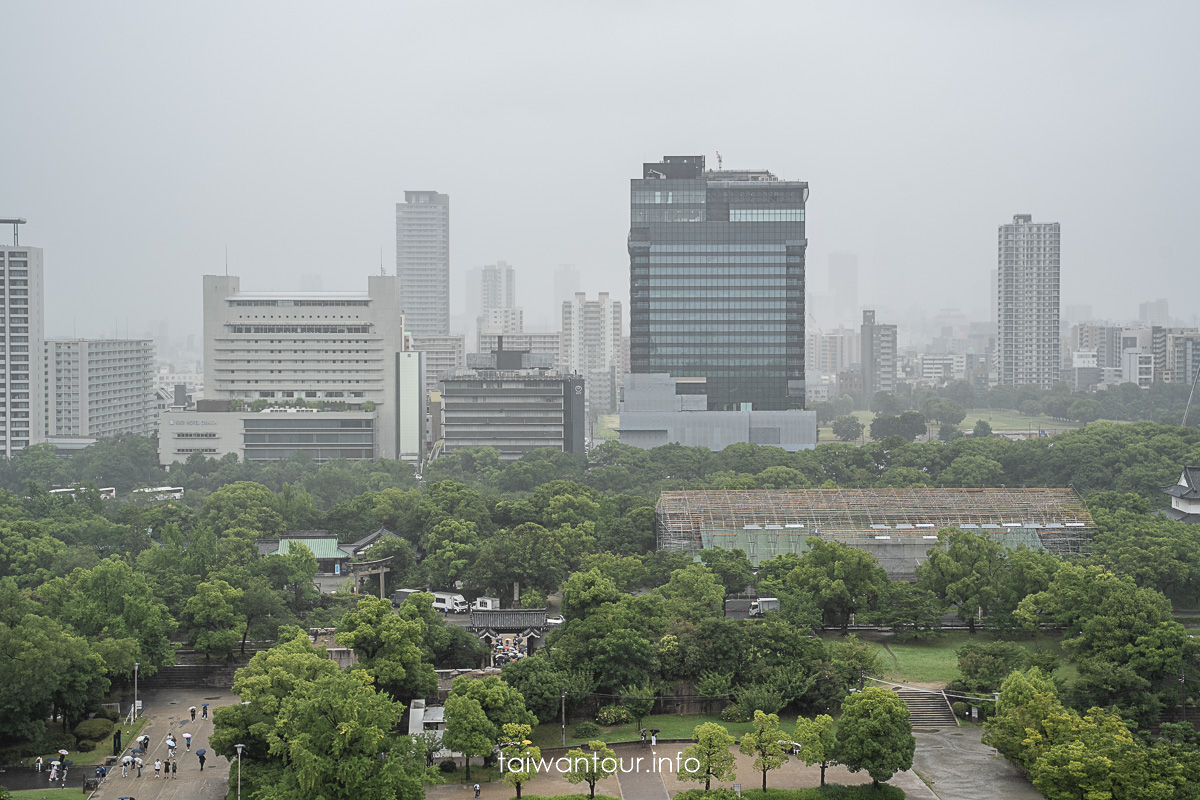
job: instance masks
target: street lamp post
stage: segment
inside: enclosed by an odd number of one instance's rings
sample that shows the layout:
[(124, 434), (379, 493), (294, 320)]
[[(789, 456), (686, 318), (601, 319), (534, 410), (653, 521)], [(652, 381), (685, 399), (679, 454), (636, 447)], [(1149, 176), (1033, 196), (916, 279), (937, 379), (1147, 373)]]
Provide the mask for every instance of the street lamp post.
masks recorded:
[(238, 765), (237, 799), (237, 800), (241, 800), (241, 767), (242, 753), (245, 747), (245, 744), (236, 744)]
[(140, 662), (135, 662), (135, 692), (133, 714), (135, 722), (139, 715), (138, 702), (138, 673), (140, 665)]

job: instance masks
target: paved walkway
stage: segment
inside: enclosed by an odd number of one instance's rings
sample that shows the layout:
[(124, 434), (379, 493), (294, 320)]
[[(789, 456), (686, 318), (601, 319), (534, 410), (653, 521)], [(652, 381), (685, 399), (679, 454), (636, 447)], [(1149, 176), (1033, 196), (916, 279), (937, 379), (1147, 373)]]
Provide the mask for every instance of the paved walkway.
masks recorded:
[[(189, 690), (162, 690), (142, 695), (144, 715), (147, 721), (142, 733), (150, 737), (149, 751), (141, 757), (145, 762), (140, 779), (132, 769), (129, 778), (122, 778), (119, 766), (112, 770), (93, 796), (94, 800), (117, 800), (122, 797), (133, 797), (139, 800), (181, 800), (195, 798), (214, 800), (226, 797), (231, 764), (224, 757), (215, 755), (207, 744), (213, 729), (211, 714), (213, 707), (239, 702), (230, 692), (208, 689)], [(165, 740), (168, 733), (174, 733), (178, 742), (177, 755), (178, 771), (175, 778), (154, 778), (153, 764), (156, 757), (167, 762), (168, 752)], [(196, 756), (196, 749), (208, 749), (203, 772)], [(192, 733), (191, 751), (185, 750), (183, 735), (186, 731)], [(202, 719), (199, 710), (204, 702), (209, 703), (209, 719)], [(188, 709), (192, 704), (198, 708), (197, 719), (192, 722)]]
[(915, 733), (917, 744), (913, 767), (929, 785), (937, 800), (983, 800), (1000, 797), (1010, 800), (1041, 800), (1042, 796), (1023, 775), (994, 749), (980, 743), (983, 729), (979, 727), (963, 727), (919, 732)]

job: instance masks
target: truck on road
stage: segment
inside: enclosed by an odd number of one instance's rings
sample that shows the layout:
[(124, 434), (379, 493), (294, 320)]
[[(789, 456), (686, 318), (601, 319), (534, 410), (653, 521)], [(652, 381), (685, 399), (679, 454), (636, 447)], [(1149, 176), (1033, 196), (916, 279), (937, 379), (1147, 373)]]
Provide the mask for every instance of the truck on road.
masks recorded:
[(754, 617), (763, 617), (767, 611), (778, 611), (780, 608), (780, 603), (777, 597), (762, 597), (755, 600), (751, 601), (749, 608), (749, 616)]
[(444, 613), (467, 613), (470, 609), (469, 605), (465, 599), (461, 594), (442, 592), (434, 592), (433, 608)]

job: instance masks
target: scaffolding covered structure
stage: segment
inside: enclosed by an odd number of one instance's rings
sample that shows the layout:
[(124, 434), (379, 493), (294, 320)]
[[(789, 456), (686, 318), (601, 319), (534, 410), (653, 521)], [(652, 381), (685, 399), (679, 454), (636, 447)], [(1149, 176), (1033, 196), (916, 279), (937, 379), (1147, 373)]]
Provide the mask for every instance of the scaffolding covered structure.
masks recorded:
[(941, 530), (952, 527), (984, 535), (1011, 549), (1021, 546), (1062, 554), (1088, 554), (1097, 527), (1074, 489), (947, 489), (706, 490), (662, 492), (656, 507), (657, 548), (697, 555), (702, 549), (742, 549), (754, 565), (784, 553), (803, 554), (814, 538), (835, 541), (873, 552), (892, 578), (911, 579)]

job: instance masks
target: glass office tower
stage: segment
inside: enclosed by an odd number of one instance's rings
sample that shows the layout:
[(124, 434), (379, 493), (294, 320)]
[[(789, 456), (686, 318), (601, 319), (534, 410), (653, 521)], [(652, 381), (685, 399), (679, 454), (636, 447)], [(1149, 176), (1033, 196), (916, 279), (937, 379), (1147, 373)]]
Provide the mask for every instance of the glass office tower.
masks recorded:
[(768, 171), (706, 170), (704, 156), (676, 156), (643, 165), (643, 177), (631, 180), (630, 278), (631, 372), (706, 378), (709, 410), (783, 410), (804, 408), (804, 333), (805, 205), (809, 191), (807, 182), (783, 181)]

